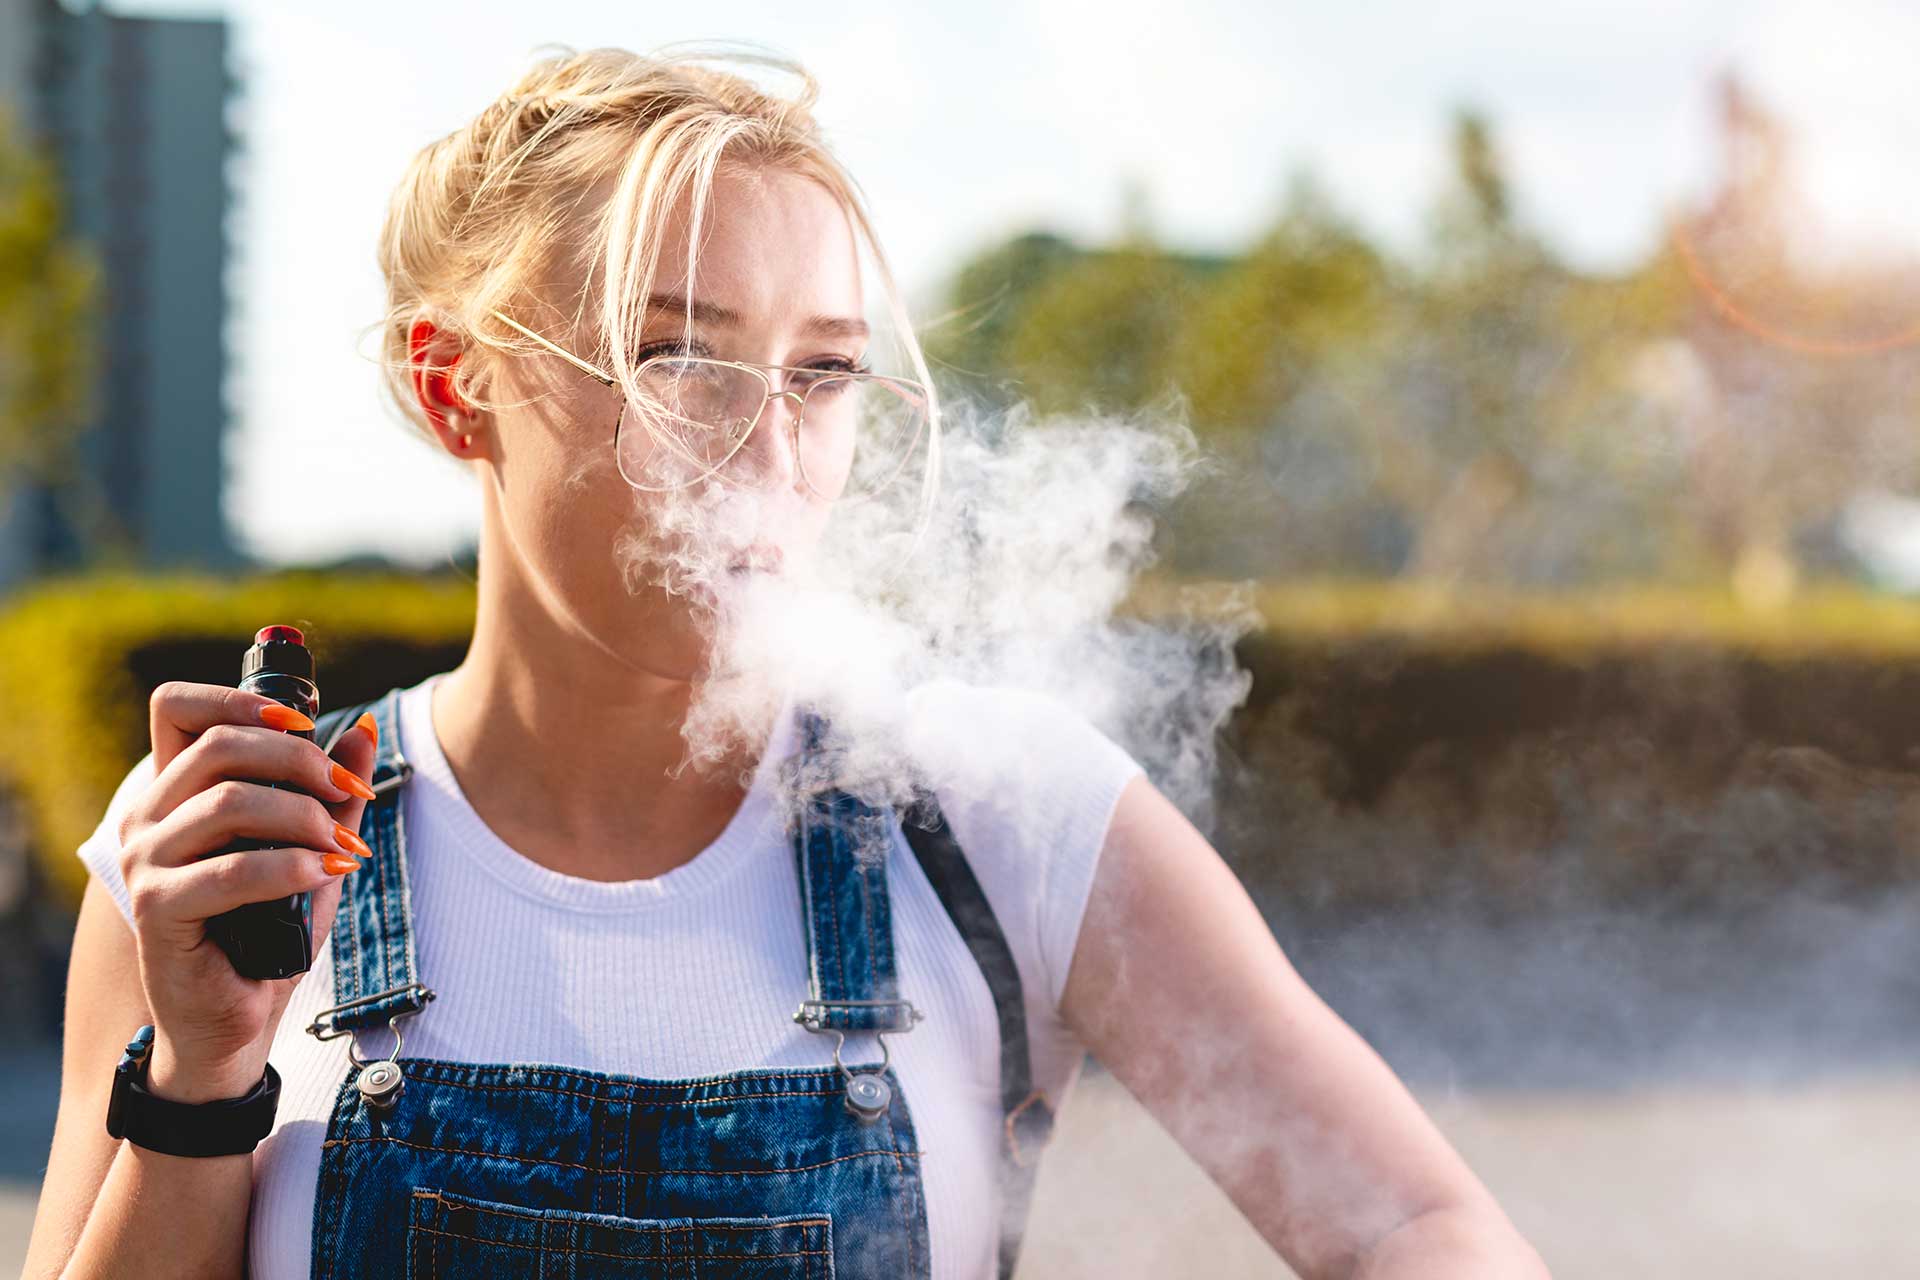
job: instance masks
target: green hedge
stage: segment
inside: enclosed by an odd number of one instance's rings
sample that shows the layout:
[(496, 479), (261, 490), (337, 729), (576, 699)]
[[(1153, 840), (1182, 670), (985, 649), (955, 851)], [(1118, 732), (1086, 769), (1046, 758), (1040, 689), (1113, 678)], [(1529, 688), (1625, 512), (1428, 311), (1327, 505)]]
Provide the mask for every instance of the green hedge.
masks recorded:
[[(1666, 883), (1771, 860), (1776, 882), (1810, 868), (1837, 868), (1862, 884), (1920, 870), (1920, 837), (1904, 816), (1920, 804), (1920, 603), (1843, 590), (1808, 593), (1783, 610), (1751, 610), (1726, 595), (1644, 590), (1517, 598), (1382, 584), (1294, 583), (1263, 586), (1252, 595), (1265, 626), (1241, 642), (1239, 659), (1255, 676), (1251, 700), (1227, 734), (1219, 843), (1248, 878), (1330, 901), (1405, 897), (1448, 876), (1479, 884), (1537, 883), (1549, 848), (1620, 884)], [(240, 656), (261, 624), (301, 625), (315, 651), (324, 707), (343, 706), (458, 664), (470, 639), (476, 597), (471, 583), (448, 577), (288, 572), (245, 579), (100, 575), (49, 583), (0, 605), (0, 781), (24, 807), (35, 861), (58, 896), (77, 902), (85, 872), (72, 852), (93, 830), (127, 768), (148, 750), (148, 694), (168, 678), (234, 684)], [(1128, 607), (1151, 617), (1194, 597), (1187, 584), (1144, 581)]]
[(300, 625), (314, 651), (324, 707), (372, 696), (399, 682), (457, 663), (471, 634), (476, 599), (472, 584), (459, 579), (287, 572), (232, 581), (213, 577), (99, 575), (54, 581), (14, 595), (0, 612), (0, 776), (26, 814), (33, 858), (60, 895), (77, 903), (86, 871), (72, 853), (93, 831), (127, 769), (150, 749), (148, 713), (151, 688), (173, 678), (236, 684), (241, 656), (259, 627), (273, 622)]
[[(1256, 585), (1250, 598), (1270, 635), (1308, 642), (1393, 638), (1427, 650), (1452, 653), (1502, 648), (1569, 660), (1590, 654), (1629, 653), (1680, 646), (1755, 656), (1887, 659), (1920, 657), (1920, 599), (1874, 593), (1843, 585), (1810, 587), (1779, 606), (1758, 607), (1725, 590), (1638, 586), (1550, 593), (1518, 593), (1429, 586), (1422, 583), (1297, 580)], [(1175, 609), (1186, 584), (1146, 578), (1135, 588), (1130, 605), (1147, 614)], [(1224, 586), (1200, 587), (1203, 596), (1224, 594)]]

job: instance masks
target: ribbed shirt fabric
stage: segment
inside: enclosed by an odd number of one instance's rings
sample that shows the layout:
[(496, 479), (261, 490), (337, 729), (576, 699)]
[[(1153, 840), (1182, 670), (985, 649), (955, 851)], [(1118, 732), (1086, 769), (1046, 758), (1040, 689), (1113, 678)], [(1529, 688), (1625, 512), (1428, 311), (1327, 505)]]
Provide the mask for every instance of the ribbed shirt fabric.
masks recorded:
[[(645, 1077), (680, 1078), (753, 1068), (830, 1065), (834, 1037), (807, 1033), (791, 1017), (807, 990), (803, 921), (794, 858), (771, 803), (772, 768), (797, 742), (791, 702), (780, 713), (748, 796), (720, 836), (690, 861), (655, 878), (608, 882), (569, 876), (532, 861), (504, 843), (474, 811), (442, 752), (432, 723), (430, 695), (442, 672), (403, 691), (397, 708), (400, 749), (417, 771), (402, 790), (418, 972), (438, 998), (402, 1025), (405, 1055), (479, 1062), (548, 1063)], [(1061, 700), (1030, 691), (939, 679), (907, 694), (905, 740), (938, 782), (943, 810), (1009, 939), (1023, 983), (1038, 1087), (1060, 1104), (1077, 1078), (1084, 1050), (1057, 1012), (1104, 837), (1120, 792), (1142, 766)], [(896, 832), (888, 869), (901, 991), (926, 1020), (887, 1042), (917, 1132), (935, 1280), (977, 1280), (994, 1274), (1000, 1215), (995, 1166), (1001, 1122), (996, 1018), (988, 986), (902, 838)], [(318, 1166), (329, 1113), (349, 1067), (346, 1038), (320, 1042), (303, 1030), (334, 998), (330, 938), (295, 991), (269, 1052), (284, 1081), (274, 1131), (257, 1149), (248, 1253), (251, 1274), (263, 1280), (292, 1280), (309, 1275)], [(79, 856), (130, 919), (130, 904), (118, 865), (118, 818), (155, 775), (151, 752), (130, 770)], [(847, 1061), (879, 1060), (871, 1036), (848, 1037)], [(391, 1038), (383, 1030), (363, 1036), (362, 1057), (387, 1053)]]

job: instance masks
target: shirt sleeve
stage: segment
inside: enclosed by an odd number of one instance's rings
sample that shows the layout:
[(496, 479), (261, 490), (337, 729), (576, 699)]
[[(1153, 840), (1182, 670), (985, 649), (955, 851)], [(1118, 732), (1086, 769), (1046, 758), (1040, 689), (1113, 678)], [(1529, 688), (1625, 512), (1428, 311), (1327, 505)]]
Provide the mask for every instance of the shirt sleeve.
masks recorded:
[(119, 861), (121, 847), (118, 835), (119, 822), (127, 810), (154, 780), (156, 773), (153, 756), (150, 750), (122, 779), (96, 829), (78, 848), (77, 855), (91, 874), (105, 886), (130, 926), (132, 921), (131, 901), (121, 873)]
[(1144, 767), (1123, 748), (1062, 699), (1037, 691), (943, 679), (918, 687), (911, 696), (911, 750), (935, 790), (950, 827), (1008, 938), (1026, 982), (1044, 994), (1047, 1009), (1058, 1010), (1103, 846), (1121, 791)]

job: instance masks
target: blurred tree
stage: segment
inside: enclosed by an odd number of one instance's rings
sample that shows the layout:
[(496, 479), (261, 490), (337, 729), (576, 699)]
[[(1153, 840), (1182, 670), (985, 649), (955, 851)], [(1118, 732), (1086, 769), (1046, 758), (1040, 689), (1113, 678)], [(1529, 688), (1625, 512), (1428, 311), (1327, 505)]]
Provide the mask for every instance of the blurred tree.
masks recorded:
[(1443, 237), (1457, 253), (1478, 243), (1494, 249), (1514, 238), (1515, 230), (1509, 188), (1494, 141), (1490, 122), (1476, 108), (1462, 108), (1455, 113), (1453, 136), (1455, 188), (1442, 200), (1438, 215)]
[(100, 273), (92, 254), (63, 234), (62, 201), (53, 165), (19, 131), (10, 112), (0, 106), (0, 477), (23, 476), (59, 488), (77, 483), (80, 470), (73, 448), (93, 409), (90, 365), (95, 346), (87, 339), (97, 307)]
[(1387, 262), (1337, 210), (1308, 174), (1294, 177), (1278, 221), (1247, 254), (1201, 292), (1177, 333), (1171, 359), (1172, 376), (1189, 399), (1195, 425), (1205, 434), (1243, 436), (1271, 426), (1282, 403), (1298, 390), (1307, 373), (1341, 349), (1352, 346), (1383, 321), (1390, 300)]
[(1683, 270), (1669, 247), (1662, 246), (1641, 263), (1614, 275), (1585, 275), (1571, 280), (1562, 294), (1558, 322), (1576, 355), (1556, 382), (1549, 408), (1556, 421), (1567, 424), (1563, 437), (1565, 463), (1585, 478), (1582, 509), (1609, 517), (1596, 534), (1602, 541), (1581, 576), (1701, 578), (1702, 549), (1687, 511), (1687, 487), (1683, 450), (1663, 398), (1697, 376), (1692, 355), (1678, 335), (1690, 304)]
[(1377, 351), (1379, 366), (1360, 370), (1365, 381), (1353, 391), (1376, 406), (1359, 419), (1373, 434), (1372, 453), (1380, 486), (1403, 508), (1416, 534), (1402, 573), (1441, 583), (1566, 577), (1597, 549), (1569, 499), (1593, 477), (1594, 458), (1583, 458), (1588, 424), (1555, 410), (1581, 353), (1566, 323), (1566, 307), (1575, 278), (1518, 219), (1491, 124), (1476, 110), (1463, 109), (1453, 118), (1450, 177), (1431, 214), (1428, 250), (1412, 272)]
[(1122, 411), (1140, 408), (1172, 391), (1170, 356), (1198, 289), (1193, 268), (1155, 245), (1135, 241), (1104, 252), (1090, 253), (1055, 273), (1031, 293), (1005, 350), (1007, 366), (1039, 413), (1083, 410)]
[(947, 312), (925, 327), (924, 346), (954, 389), (980, 397), (995, 409), (1023, 399), (1041, 414), (1079, 410), (1124, 411), (1139, 408), (1169, 393), (1170, 351), (1201, 283), (1233, 264), (1228, 256), (1170, 252), (1156, 241), (1147, 182), (1135, 175), (1121, 185), (1118, 241), (1108, 248), (1086, 249), (1050, 232), (1028, 232), (981, 252), (961, 265), (947, 287)]
[(1727, 177), (1719, 193), (1642, 262), (1617, 274), (1574, 271), (1525, 223), (1491, 122), (1472, 108), (1453, 116), (1447, 181), (1430, 212), (1426, 245), (1404, 260), (1383, 253), (1304, 176), (1293, 179), (1274, 225), (1244, 255), (1226, 260), (1177, 253), (1156, 242), (1142, 184), (1129, 185), (1122, 237), (1106, 250), (1083, 250), (1051, 235), (1023, 235), (973, 260), (956, 276), (952, 302), (965, 323), (936, 335), (929, 348), (1044, 413), (1082, 409), (1184, 413), (1220, 463), (1177, 506), (1178, 538), (1166, 564), (1185, 571), (1272, 575), (1361, 572), (1523, 587), (1644, 578), (1728, 583), (1753, 599), (1791, 592), (1805, 547), (1839, 565), (1837, 523), (1861, 489), (1920, 486), (1920, 433), (1911, 430), (1920, 372), (1920, 269), (1872, 261), (1843, 270), (1805, 257), (1784, 135), (1764, 113), (1730, 87), (1723, 110)]
[(1081, 256), (1081, 251), (1062, 237), (1046, 232), (1031, 232), (1014, 237), (963, 262), (947, 288), (948, 311), (924, 328), (923, 343), (929, 360), (964, 389), (1002, 403), (1014, 398), (1005, 382), (1011, 376), (1006, 360), (1011, 334), (1019, 327), (1031, 293)]
[(1678, 261), (1686, 287), (1685, 311), (1675, 327), (1690, 363), (1689, 377), (1666, 386), (1660, 400), (1687, 468), (1686, 517), (1713, 565), (1742, 598), (1758, 604), (1784, 604), (1803, 576), (1800, 545), (1819, 529), (1834, 527), (1862, 491), (1909, 491), (1920, 482), (1920, 433), (1914, 432), (1912, 410), (1920, 389), (1920, 265), (1884, 256), (1836, 252), (1797, 177), (1790, 130), (1731, 77), (1719, 85), (1720, 183), (1703, 205), (1672, 220), (1666, 254)]
[(1358, 355), (1364, 363), (1394, 305), (1392, 268), (1308, 174), (1291, 178), (1277, 219), (1250, 251), (1198, 291), (1174, 341), (1170, 379), (1186, 396), (1192, 424), (1216, 461), (1170, 514), (1169, 564), (1190, 572), (1269, 576), (1337, 567), (1348, 572), (1392, 572), (1404, 552), (1403, 526), (1377, 493), (1366, 454), (1367, 432), (1355, 422), (1338, 371)]

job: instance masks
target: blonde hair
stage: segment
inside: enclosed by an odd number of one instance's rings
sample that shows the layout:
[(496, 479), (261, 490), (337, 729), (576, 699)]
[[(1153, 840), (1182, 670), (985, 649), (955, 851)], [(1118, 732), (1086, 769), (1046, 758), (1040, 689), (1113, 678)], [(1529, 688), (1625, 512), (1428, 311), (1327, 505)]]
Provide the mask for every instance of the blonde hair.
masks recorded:
[[(463, 127), (417, 152), (393, 193), (378, 248), (388, 296), (382, 329), (383, 385), (408, 421), (431, 441), (431, 427), (414, 394), (410, 332), (422, 318), (458, 335), (467, 354), (449, 369), (454, 395), (478, 409), (503, 407), (485, 396), (493, 359), (546, 352), (490, 315), (495, 307), (566, 346), (566, 334), (541, 329), (540, 316), (557, 312), (528, 289), (563, 252), (581, 253), (587, 264), (586, 284), (563, 323), (576, 332), (597, 296), (596, 349), (576, 352), (614, 375), (634, 398), (641, 396), (630, 367), (660, 255), (663, 225), (679, 198), (692, 191), (686, 280), (692, 294), (693, 258), (717, 168), (775, 166), (818, 180), (840, 201), (878, 268), (896, 338), (914, 375), (933, 392), (926, 361), (869, 218), (861, 189), (828, 148), (811, 114), (819, 84), (799, 62), (740, 42), (682, 42), (642, 54), (612, 47), (575, 51), (563, 45), (533, 63), (506, 92)], [(791, 97), (779, 97), (736, 73), (703, 63), (733, 61), (788, 73), (800, 82)], [(578, 237), (575, 233), (583, 196), (609, 179), (614, 190)], [(928, 428), (936, 460), (940, 422), (937, 403), (930, 400)]]

